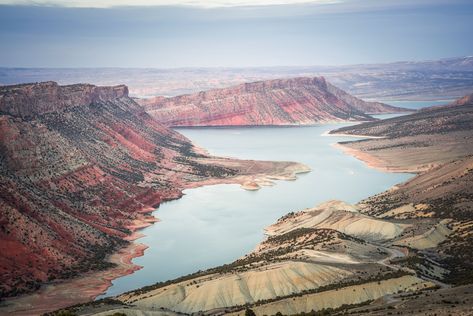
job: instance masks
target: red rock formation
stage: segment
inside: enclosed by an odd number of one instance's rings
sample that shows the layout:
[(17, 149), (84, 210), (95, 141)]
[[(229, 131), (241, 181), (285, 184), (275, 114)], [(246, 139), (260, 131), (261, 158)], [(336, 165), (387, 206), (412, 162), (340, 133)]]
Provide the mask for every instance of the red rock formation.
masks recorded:
[(26, 84), (0, 87), (0, 111), (5, 114), (22, 117), (48, 113), (74, 106), (84, 105), (88, 105), (94, 102), (109, 100), (128, 96), (128, 88), (122, 85), (111, 87), (99, 87), (88, 84), (79, 84), (64, 86), (60, 86), (55, 82), (45, 82), (37, 84)]
[(463, 97), (456, 100), (450, 104), (451, 106), (462, 105), (469, 105), (473, 104), (473, 92), (472, 94), (466, 95)]
[(100, 87), (88, 85), (59, 86), (53, 82), (0, 87), (0, 296), (13, 295), (34, 289), (46, 280), (75, 276), (80, 272), (108, 267), (105, 256), (125, 244), (123, 238), (130, 234), (130, 229), (145, 219), (142, 211), (150, 211), (163, 200), (178, 198), (185, 182), (225, 177), (236, 174), (237, 170), (225, 167), (223, 163), (205, 163), (206, 156), (199, 154), (185, 137), (159, 124), (128, 96), (126, 86)]
[(366, 102), (354, 97), (330, 84), (322, 76), (313, 78), (301, 78), (270, 80), (244, 84), (224, 89), (217, 89), (199, 93), (168, 98), (158, 97), (151, 99), (139, 101), (153, 117), (162, 123), (169, 126), (212, 126), (235, 125), (281, 125), (310, 124), (331, 121), (365, 121), (374, 120), (366, 113), (392, 113), (406, 110), (375, 102)]

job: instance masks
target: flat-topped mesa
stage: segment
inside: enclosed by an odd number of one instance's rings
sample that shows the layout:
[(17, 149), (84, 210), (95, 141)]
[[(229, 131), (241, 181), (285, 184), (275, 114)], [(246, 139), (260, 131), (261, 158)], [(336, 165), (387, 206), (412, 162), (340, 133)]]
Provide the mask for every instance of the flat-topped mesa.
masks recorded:
[(357, 98), (332, 85), (322, 77), (297, 77), (299, 78), (278, 79), (246, 83), (227, 88), (210, 90), (192, 94), (168, 98), (159, 97), (139, 101), (153, 117), (162, 123), (169, 126), (195, 126), (294, 125), (336, 121), (368, 121), (375, 120), (367, 114), (391, 113), (400, 112), (406, 110), (375, 102), (367, 102)]
[(128, 87), (124, 85), (110, 86), (105, 86), (101, 87), (89, 84), (78, 84), (61, 86), (54, 82), (50, 81), (46, 82), (0, 87), (0, 113), (24, 118), (26, 117), (59, 111), (71, 107), (89, 105), (98, 101), (107, 101), (117, 99), (124, 97), (128, 97)]

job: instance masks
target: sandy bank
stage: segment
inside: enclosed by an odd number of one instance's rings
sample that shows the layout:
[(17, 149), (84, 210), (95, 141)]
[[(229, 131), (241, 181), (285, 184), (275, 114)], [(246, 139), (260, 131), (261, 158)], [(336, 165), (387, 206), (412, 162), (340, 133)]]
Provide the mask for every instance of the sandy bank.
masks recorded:
[(330, 131), (327, 131), (323, 133), (322, 132), (321, 136), (340, 137), (360, 138), (367, 139), (379, 139), (384, 138), (386, 137), (378, 136), (360, 135), (355, 134), (337, 133), (330, 133)]
[(386, 161), (374, 155), (361, 150), (350, 147), (339, 143), (332, 144), (336, 148), (341, 149), (345, 154), (350, 155), (362, 161), (369, 167), (384, 172), (407, 173), (418, 173), (429, 170), (434, 167), (433, 165), (421, 167), (414, 166), (408, 167), (404, 167), (392, 166)]

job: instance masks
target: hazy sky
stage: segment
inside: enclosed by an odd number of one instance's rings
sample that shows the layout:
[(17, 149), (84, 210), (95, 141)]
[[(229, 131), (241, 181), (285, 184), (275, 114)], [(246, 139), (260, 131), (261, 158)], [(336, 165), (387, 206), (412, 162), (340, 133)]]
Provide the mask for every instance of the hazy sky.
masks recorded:
[(473, 0), (399, 0), (395, 1), (377, 0), (209, 0), (205, 1), (189, 0), (34, 0), (0, 0), (0, 66), (17, 67), (180, 67), (199, 66), (203, 67), (224, 66), (332, 65), (430, 59), (473, 55)]

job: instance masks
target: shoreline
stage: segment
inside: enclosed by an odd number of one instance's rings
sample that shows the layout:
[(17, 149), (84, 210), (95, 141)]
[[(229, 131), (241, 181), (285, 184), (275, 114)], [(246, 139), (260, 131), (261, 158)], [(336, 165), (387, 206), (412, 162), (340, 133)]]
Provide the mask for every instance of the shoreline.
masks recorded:
[(423, 168), (407, 167), (409, 168), (392, 167), (388, 166), (386, 162), (380, 159), (375, 156), (361, 150), (352, 148), (343, 144), (338, 143), (334, 143), (332, 146), (339, 149), (344, 153), (353, 157), (363, 162), (369, 167), (383, 172), (396, 173), (408, 173), (417, 175), (423, 172), (430, 170), (437, 165), (431, 165), (427, 167)]
[(416, 174), (420, 172), (420, 170), (395, 168), (386, 166), (386, 163), (382, 160), (374, 156), (360, 150), (349, 147), (339, 143), (333, 143), (332, 146), (341, 150), (345, 154), (349, 155), (361, 161), (369, 167), (383, 172), (396, 173), (414, 173)]
[[(0, 302), (0, 313), (16, 316), (38, 315), (74, 305), (93, 301), (99, 296), (105, 293), (115, 279), (131, 274), (143, 267), (133, 263), (134, 258), (141, 257), (149, 246), (135, 241), (144, 236), (141, 230), (161, 220), (151, 214), (160, 206), (155, 208), (147, 206), (136, 211), (139, 215), (128, 228), (132, 233), (122, 239), (131, 243), (108, 255), (106, 261), (117, 264), (117, 266), (106, 270), (87, 272), (74, 278), (62, 280), (44, 285), (37, 291), (14, 297), (6, 298)], [(248, 190), (247, 183), (252, 181), (259, 187), (250, 190), (257, 190), (264, 186), (275, 185), (270, 179), (291, 181), (297, 179), (297, 174), (311, 172), (310, 168), (300, 163), (286, 162), (285, 168), (274, 168), (274, 172), (249, 174), (244, 174), (226, 178), (212, 178), (199, 181), (191, 181), (183, 184), (181, 191), (210, 185), (227, 184), (239, 184), (241, 189)], [(181, 199), (182, 194), (164, 200), (160, 203)], [(275, 166), (284, 162), (274, 162)]]
[[(360, 150), (357, 150), (343, 145), (337, 142), (337, 143), (332, 144), (333, 147), (341, 150), (345, 154), (353, 157), (361, 161), (369, 167), (383, 172), (396, 172), (385, 165), (385, 163), (381, 160)], [(404, 171), (397, 171), (400, 172), (406, 172)]]
[(103, 293), (112, 285), (112, 281), (117, 278), (123, 276), (128, 275), (142, 268), (143, 267), (134, 264), (132, 260), (143, 255), (148, 246), (143, 244), (131, 242), (131, 244), (118, 250), (110, 256), (108, 261), (117, 264), (117, 266), (108, 270), (89, 272), (79, 277), (62, 282), (53, 283), (44, 286), (34, 293), (12, 298), (5, 299), (1, 304), (0, 311), (9, 315), (22, 316), (41, 314), (76, 304), (86, 303), (92, 301), (99, 295)]
[[(130, 244), (109, 255), (107, 261), (117, 263), (116, 267), (107, 270), (90, 272), (76, 278), (46, 285), (36, 292), (12, 298), (8, 298), (0, 304), (0, 312), (4, 311), (11, 315), (24, 316), (22, 315), (40, 314), (73, 305), (93, 301), (99, 296), (105, 293), (115, 279), (131, 274), (143, 268), (133, 263), (134, 258), (141, 257), (149, 246), (135, 241), (145, 235), (139, 231), (160, 221), (151, 214), (158, 208), (145, 207), (137, 211), (141, 215), (128, 227), (133, 233), (123, 239), (131, 242)], [(266, 173), (244, 174), (226, 178), (211, 178), (199, 181), (190, 181), (182, 184), (181, 192), (185, 190), (211, 185), (226, 184), (239, 184), (242, 190), (257, 191), (263, 186), (275, 185), (274, 180), (292, 181), (297, 179), (297, 174), (311, 172), (310, 168), (300, 163), (286, 162), (284, 168), (275, 168), (273, 173)], [(418, 171), (393, 169), (385, 166), (384, 162), (369, 154), (336, 143), (331, 145), (340, 149), (346, 154), (354, 157), (365, 163), (369, 167), (385, 172), (399, 172), (418, 173)], [(321, 136), (338, 136), (360, 138), (384, 138), (362, 135), (338, 134), (329, 134), (330, 131), (326, 131)], [(180, 199), (182, 194), (161, 201), (163, 202)], [(280, 162), (275, 162), (275, 166)]]

